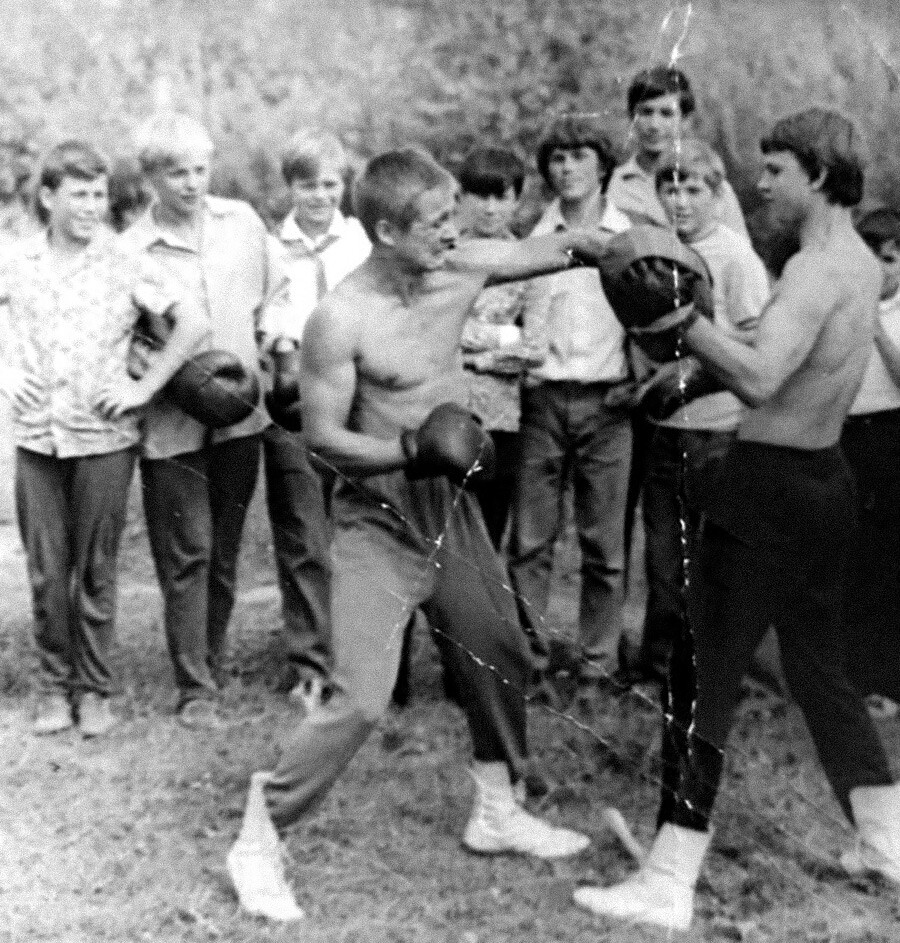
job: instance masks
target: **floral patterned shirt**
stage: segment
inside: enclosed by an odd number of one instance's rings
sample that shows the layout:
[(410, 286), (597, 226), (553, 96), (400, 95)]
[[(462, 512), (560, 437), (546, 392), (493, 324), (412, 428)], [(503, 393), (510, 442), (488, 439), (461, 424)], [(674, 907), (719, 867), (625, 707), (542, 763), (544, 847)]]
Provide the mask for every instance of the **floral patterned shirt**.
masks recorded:
[(139, 415), (132, 415), (113, 420), (104, 419), (93, 407), (99, 395), (107, 387), (125, 380), (128, 349), (138, 314), (130, 298), (138, 284), (146, 280), (169, 297), (175, 297), (165, 276), (152, 260), (133, 251), (109, 230), (102, 230), (76, 258), (62, 258), (52, 251), (45, 232), (24, 240), (0, 263), (0, 308), (3, 312), (5, 359), (12, 366), (30, 373), (44, 388), (39, 404), (31, 407), (13, 406), (16, 444), (31, 451), (63, 458), (107, 453), (134, 446), (140, 439)]
[(521, 327), (523, 314), (535, 285), (530, 281), (518, 281), (487, 287), (478, 295), (462, 335), (463, 358), (469, 383), (469, 407), (480, 419), (487, 430), (518, 432), (521, 411), (520, 402), (520, 384), (526, 369), (541, 363), (546, 355), (546, 341), (534, 331), (525, 330)]

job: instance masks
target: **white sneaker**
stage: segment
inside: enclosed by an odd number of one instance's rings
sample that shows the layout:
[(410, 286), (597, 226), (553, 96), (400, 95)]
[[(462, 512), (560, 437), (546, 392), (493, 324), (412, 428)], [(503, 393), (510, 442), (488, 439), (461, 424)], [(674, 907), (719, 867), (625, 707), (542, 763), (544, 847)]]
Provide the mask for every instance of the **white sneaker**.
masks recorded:
[(476, 797), (472, 813), (465, 829), (462, 841), (465, 847), (474, 852), (485, 854), (517, 853), (530, 855), (544, 859), (562, 858), (580, 853), (589, 845), (589, 837), (572, 830), (553, 826), (530, 814), (516, 802), (505, 763), (475, 763), (471, 771), (476, 784)]
[(280, 922), (296, 921), (304, 918), (304, 913), (298, 906), (284, 874), (280, 841), (267, 809), (262, 787), (271, 775), (267, 773), (255, 773), (252, 777), (241, 831), (226, 860), (228, 872), (238, 897), (241, 908), (249, 913)]
[(840, 863), (850, 874), (861, 874), (867, 872), (876, 872), (894, 883), (900, 884), (900, 784), (881, 787), (858, 787), (852, 790), (849, 797), (857, 829), (856, 847), (841, 855)]
[(688, 930), (692, 919), (695, 890), (700, 868), (712, 834), (669, 824), (664, 824), (638, 872), (619, 884), (607, 888), (581, 887), (574, 892), (574, 902), (600, 916), (635, 923), (653, 924), (674, 931)]

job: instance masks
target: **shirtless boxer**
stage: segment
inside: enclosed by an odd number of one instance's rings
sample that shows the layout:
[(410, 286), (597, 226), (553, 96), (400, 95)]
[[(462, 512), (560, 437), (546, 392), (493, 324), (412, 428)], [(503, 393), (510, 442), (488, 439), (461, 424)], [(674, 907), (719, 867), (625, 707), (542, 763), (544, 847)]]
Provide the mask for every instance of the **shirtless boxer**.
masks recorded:
[(487, 462), (486, 435), (464, 409), (468, 392), (460, 352), (460, 333), (474, 300), (487, 284), (560, 270), (574, 264), (570, 249), (598, 259), (603, 247), (597, 237), (572, 231), (527, 241), (471, 240), (456, 249), (456, 191), (453, 179), (426, 154), (402, 149), (371, 160), (356, 189), (356, 211), (374, 247), (371, 257), (323, 301), (306, 326), (301, 391), (308, 445), (342, 473), (334, 498), (332, 607), (335, 694), (306, 718), (285, 743), (275, 772), (253, 774), (242, 831), (227, 860), (243, 908), (279, 920), (302, 917), (280, 868), (278, 831), (292, 825), (322, 799), (377, 723), (389, 703), (408, 617), (419, 605), (425, 611), (468, 720), (474, 749), (475, 807), (462, 839), (466, 847), (481, 853), (518, 852), (550, 859), (577, 853), (589, 843), (585, 836), (549, 825), (523, 810), (513, 791), (527, 754), (525, 691), (530, 666), (506, 572), (492, 546), (475, 498), (458, 486)]
[(708, 512), (690, 608), (696, 647), (696, 703), (673, 792), (663, 793), (656, 838), (638, 873), (615, 887), (578, 889), (575, 902), (601, 915), (686, 930), (692, 917), (695, 884), (711, 837), (710, 819), (721, 776), (726, 742), (740, 696), (741, 679), (767, 626), (776, 624), (786, 677), (793, 697), (803, 712), (834, 793), (858, 833), (858, 847), (841, 858), (846, 867), (875, 870), (900, 883), (900, 793), (860, 694), (848, 682), (841, 667), (840, 578), (855, 521), (849, 472), (836, 443), (868, 362), (881, 283), (879, 264), (853, 229), (850, 210), (862, 197), (863, 167), (853, 126), (836, 112), (813, 108), (780, 121), (761, 143), (765, 161), (758, 189), (785, 227), (799, 235), (800, 250), (788, 263), (761, 320), (755, 346), (745, 346), (703, 317), (683, 327), (686, 346), (751, 408), (738, 430)]

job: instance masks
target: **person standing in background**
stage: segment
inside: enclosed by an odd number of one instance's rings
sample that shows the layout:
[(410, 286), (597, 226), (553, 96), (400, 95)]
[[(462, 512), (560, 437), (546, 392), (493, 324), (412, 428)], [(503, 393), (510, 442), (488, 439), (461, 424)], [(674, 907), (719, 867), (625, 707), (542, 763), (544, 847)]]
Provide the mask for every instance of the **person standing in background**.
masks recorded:
[[(547, 353), (533, 332), (525, 332), (522, 325), (527, 292), (536, 286), (528, 282), (512, 282), (486, 288), (477, 298), (462, 334), (463, 360), (469, 382), (469, 407), (490, 433), (495, 445), (496, 461), (493, 479), (473, 483), (472, 490), (478, 500), (494, 547), (499, 551), (506, 528), (518, 467), (518, 436), (521, 405), (520, 385), (524, 369), (540, 365)], [(522, 192), (525, 176), (524, 163), (508, 149), (484, 147), (472, 150), (463, 161), (458, 174), (461, 189), (460, 208), (461, 238), (515, 239), (510, 227)]]
[[(300, 428), (286, 429), (276, 417), (262, 435), (267, 502), (282, 602), (285, 647), (287, 651), (289, 698), (310, 711), (326, 697), (330, 664), (330, 572), (326, 490), (330, 491), (333, 471), (321, 463), (314, 469)], [(339, 211), (350, 170), (347, 154), (337, 137), (324, 131), (304, 130), (290, 138), (282, 159), (282, 173), (290, 191), (293, 206), (278, 232), (290, 281), (290, 304), (272, 310), (262, 324), (266, 347), (299, 348), (307, 320), (322, 298), (368, 257), (371, 244), (358, 220), (346, 217)]]

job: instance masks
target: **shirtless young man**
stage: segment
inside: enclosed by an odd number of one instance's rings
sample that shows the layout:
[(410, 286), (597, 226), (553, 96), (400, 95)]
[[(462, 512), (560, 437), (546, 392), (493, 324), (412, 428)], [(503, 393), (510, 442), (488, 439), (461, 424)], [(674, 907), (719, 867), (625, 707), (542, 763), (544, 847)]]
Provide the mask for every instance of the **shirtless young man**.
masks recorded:
[(531, 667), (505, 570), (493, 548), (474, 496), (456, 486), (486, 460), (486, 435), (468, 413), (446, 404), (466, 405), (468, 394), (459, 341), (473, 302), (486, 284), (555, 271), (573, 265), (570, 249), (598, 259), (603, 245), (597, 237), (572, 231), (529, 241), (469, 240), (457, 249), (456, 191), (453, 179), (427, 155), (414, 149), (385, 153), (370, 162), (356, 187), (356, 211), (374, 247), (370, 258), (331, 293), (311, 317), (304, 336), (301, 391), (308, 444), (342, 473), (333, 499), (332, 606), (335, 694), (311, 712), (285, 743), (275, 772), (253, 774), (242, 831), (227, 860), (243, 908), (277, 920), (302, 917), (280, 868), (278, 831), (296, 822), (326, 794), (386, 710), (394, 684), (406, 622), (419, 605), (425, 610), (469, 723), (474, 753), (475, 806), (462, 841), (469, 849), (484, 853), (521, 852), (549, 859), (578, 853), (589, 843), (585, 836), (548, 825), (521, 808), (513, 788), (527, 754), (525, 692)]
[(813, 108), (780, 121), (762, 142), (764, 166), (758, 189), (786, 227), (799, 235), (800, 250), (788, 263), (761, 320), (755, 347), (730, 338), (710, 321), (701, 318), (683, 332), (687, 346), (751, 408), (739, 429), (708, 512), (691, 610), (696, 648), (696, 704), (673, 793), (663, 793), (657, 837), (638, 874), (611, 888), (580, 888), (575, 902), (601, 915), (685, 930), (692, 918), (695, 883), (711, 837), (710, 819), (721, 776), (726, 742), (740, 696), (740, 682), (756, 647), (770, 623), (777, 627), (785, 674), (793, 696), (803, 712), (834, 793), (861, 839), (856, 850), (841, 858), (846, 867), (873, 869), (900, 883), (900, 793), (860, 694), (848, 682), (841, 666), (841, 575), (855, 521), (851, 479), (838, 445), (842, 425), (862, 379), (870, 353), (881, 280), (878, 262), (853, 229), (850, 210), (862, 196), (863, 171), (854, 128), (835, 112)]

